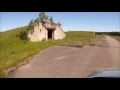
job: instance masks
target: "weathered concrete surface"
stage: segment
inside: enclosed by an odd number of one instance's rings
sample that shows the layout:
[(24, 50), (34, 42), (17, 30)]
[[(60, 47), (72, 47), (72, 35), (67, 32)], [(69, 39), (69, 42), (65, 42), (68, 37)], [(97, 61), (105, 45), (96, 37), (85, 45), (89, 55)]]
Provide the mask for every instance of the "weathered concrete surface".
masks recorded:
[(120, 43), (116, 40), (108, 36), (106, 36), (104, 42), (102, 42), (101, 46), (90, 46), (82, 48), (69, 47), (61, 46), (54, 46), (45, 50), (44, 52), (40, 54), (33, 58), (32, 59), (29, 63), (20, 67), (14, 72), (12, 77), (15, 78), (80, 78), (87, 77), (88, 74), (95, 70), (105, 69), (112, 68), (120, 68)]
[[(34, 32), (30, 33), (32, 32), (30, 31), (29, 30), (28, 37), (30, 40), (30, 41), (34, 42), (38, 41), (42, 41), (43, 39), (48, 40), (48, 30), (44, 27), (51, 27), (52, 29), (52, 25), (50, 23), (46, 24), (43, 26), (42, 23), (39, 23), (39, 25), (35, 25), (34, 30), (31, 30)], [(57, 25), (54, 27), (56, 27), (53, 32), (52, 35), (52, 39), (56, 40), (61, 39), (62, 39), (66, 36), (61, 27)]]

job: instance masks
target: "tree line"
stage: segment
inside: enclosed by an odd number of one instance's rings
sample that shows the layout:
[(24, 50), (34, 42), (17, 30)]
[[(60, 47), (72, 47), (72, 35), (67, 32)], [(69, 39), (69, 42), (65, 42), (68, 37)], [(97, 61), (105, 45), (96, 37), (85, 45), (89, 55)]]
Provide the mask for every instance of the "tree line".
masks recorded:
[(113, 32), (96, 32), (96, 35), (111, 35), (116, 36), (120, 36), (120, 32), (115, 31)]

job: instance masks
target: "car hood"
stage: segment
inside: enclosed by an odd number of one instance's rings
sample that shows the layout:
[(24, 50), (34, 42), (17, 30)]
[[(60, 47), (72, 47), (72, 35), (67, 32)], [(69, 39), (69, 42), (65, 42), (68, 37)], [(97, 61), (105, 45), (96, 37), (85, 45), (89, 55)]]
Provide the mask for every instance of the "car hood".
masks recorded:
[(120, 69), (110, 69), (108, 70), (103, 70), (95, 71), (89, 74), (88, 77), (89, 78), (99, 78), (97, 77), (101, 78), (99, 77), (103, 78), (101, 77), (106, 78), (120, 78)]

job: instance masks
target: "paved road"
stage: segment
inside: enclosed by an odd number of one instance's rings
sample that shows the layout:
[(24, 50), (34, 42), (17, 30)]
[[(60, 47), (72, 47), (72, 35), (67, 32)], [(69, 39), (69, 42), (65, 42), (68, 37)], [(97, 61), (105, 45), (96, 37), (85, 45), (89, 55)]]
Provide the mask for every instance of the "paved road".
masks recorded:
[(82, 48), (69, 47), (61, 46), (54, 46), (50, 48), (47, 49), (40, 54), (37, 55), (29, 61), (29, 63), (20, 67), (13, 73), (12, 77), (15, 78), (53, 78), (82, 78), (87, 77), (88, 74), (95, 70), (111, 68), (120, 68), (120, 43), (116, 40), (108, 36), (107, 35), (103, 41), (102, 40), (101, 46), (90, 46)]

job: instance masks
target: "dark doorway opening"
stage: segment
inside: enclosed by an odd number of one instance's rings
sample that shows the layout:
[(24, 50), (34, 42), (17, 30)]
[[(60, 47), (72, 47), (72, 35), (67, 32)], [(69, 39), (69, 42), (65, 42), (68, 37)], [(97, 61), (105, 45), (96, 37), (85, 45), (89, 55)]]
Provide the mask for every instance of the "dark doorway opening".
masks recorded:
[(47, 29), (48, 31), (48, 39), (53, 39), (53, 35), (54, 29)]

